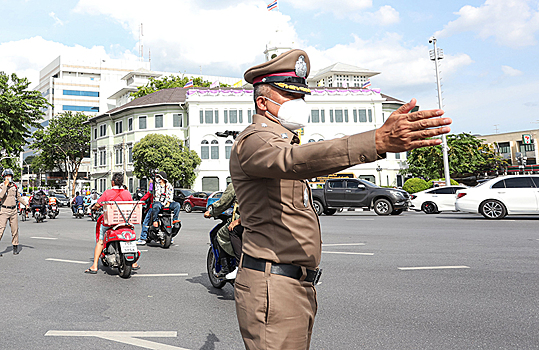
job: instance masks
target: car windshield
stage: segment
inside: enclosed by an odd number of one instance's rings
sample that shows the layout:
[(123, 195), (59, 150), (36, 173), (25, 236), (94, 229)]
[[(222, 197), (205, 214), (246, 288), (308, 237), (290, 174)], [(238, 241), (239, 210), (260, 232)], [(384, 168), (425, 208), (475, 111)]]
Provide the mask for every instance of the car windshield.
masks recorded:
[(56, 198), (63, 199), (67, 199), (67, 198), (65, 195), (61, 194), (56, 194), (54, 195)]
[(375, 184), (367, 180), (361, 179), (359, 181), (368, 187), (377, 188), (378, 188), (380, 187)]

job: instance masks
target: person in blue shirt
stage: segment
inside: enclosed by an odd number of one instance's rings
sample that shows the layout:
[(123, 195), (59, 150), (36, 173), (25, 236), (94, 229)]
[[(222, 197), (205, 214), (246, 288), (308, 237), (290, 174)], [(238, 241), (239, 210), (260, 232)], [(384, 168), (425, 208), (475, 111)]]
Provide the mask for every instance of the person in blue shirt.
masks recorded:
[(82, 205), (83, 207), (84, 205), (84, 200), (82, 196), (81, 197), (79, 191), (76, 192), (76, 196), (73, 200), (72, 205), (72, 209), (73, 213), (75, 213), (77, 208)]

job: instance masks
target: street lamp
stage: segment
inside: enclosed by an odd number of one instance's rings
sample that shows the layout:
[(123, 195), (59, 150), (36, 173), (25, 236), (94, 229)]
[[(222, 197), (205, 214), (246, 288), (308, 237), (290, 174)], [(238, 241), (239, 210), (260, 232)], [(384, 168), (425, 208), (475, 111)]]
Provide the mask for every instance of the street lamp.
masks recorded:
[(382, 186), (381, 181), (381, 173), (382, 169), (380, 165), (378, 164), (376, 168), (377, 173), (378, 171), (379, 179), (379, 186)]
[[(435, 62), (436, 78), (437, 82), (438, 98), (439, 109), (442, 109), (442, 96), (440, 79), (439, 72), (439, 66), (438, 61), (443, 58), (443, 50), (436, 47), (437, 40), (434, 36), (429, 39), (429, 43), (433, 43), (434, 49), (429, 51), (430, 59)], [(442, 144), (443, 156), (444, 170), (446, 186), (450, 186), (449, 162), (448, 161), (448, 149), (447, 142), (445, 134), (442, 134)]]

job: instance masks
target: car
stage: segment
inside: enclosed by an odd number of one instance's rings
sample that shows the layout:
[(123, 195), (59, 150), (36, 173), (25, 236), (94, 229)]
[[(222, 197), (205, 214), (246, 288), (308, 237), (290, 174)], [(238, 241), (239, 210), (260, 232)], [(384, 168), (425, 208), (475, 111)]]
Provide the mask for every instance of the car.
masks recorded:
[(56, 197), (58, 204), (59, 207), (69, 206), (69, 200), (65, 194), (59, 193), (54, 193), (53, 196)]
[(479, 213), (488, 219), (503, 219), (506, 215), (521, 214), (539, 214), (539, 175), (507, 175), (492, 179), (484, 182), (475, 187), (457, 191), (455, 207), (459, 212)]
[(211, 205), (220, 199), (223, 193), (222, 191), (215, 191), (217, 192), (213, 192), (208, 198), (206, 206), (206, 209)]
[(183, 204), (186, 198), (195, 192), (194, 190), (190, 189), (185, 189), (179, 188), (181, 189), (174, 189), (174, 194), (173, 199), (174, 201), (179, 203), (181, 208), (183, 208)]
[(206, 192), (200, 191), (202, 192), (195, 192), (187, 197), (183, 204), (183, 208), (188, 214), (194, 210), (201, 210), (205, 212), (208, 198), (213, 192)]
[(459, 190), (466, 189), (466, 186), (444, 186), (442, 187), (433, 188), (419, 192), (410, 195), (411, 203), (410, 209), (417, 211), (422, 211), (428, 214), (436, 214), (442, 211), (456, 211), (455, 206), (456, 192)]

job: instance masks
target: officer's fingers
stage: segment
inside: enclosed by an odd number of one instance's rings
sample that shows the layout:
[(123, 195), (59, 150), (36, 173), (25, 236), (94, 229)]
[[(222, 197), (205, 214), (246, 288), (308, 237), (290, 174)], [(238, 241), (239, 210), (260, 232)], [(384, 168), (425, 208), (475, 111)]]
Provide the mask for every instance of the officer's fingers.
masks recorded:
[(416, 99), (414, 98), (412, 98), (412, 100), (398, 108), (393, 114), (395, 115), (400, 114), (406, 114), (414, 108), (416, 104)]
[(418, 140), (411, 142), (410, 147), (410, 149), (413, 149), (425, 147), (440, 145), (442, 142), (442, 140), (440, 139), (428, 139), (426, 140)]
[(443, 110), (437, 109), (433, 109), (435, 110), (424, 110), (411, 113), (410, 112), (407, 116), (408, 120), (412, 122), (414, 121), (436, 117), (438, 117), (442, 116), (445, 112)]
[(430, 119), (423, 119), (410, 123), (410, 129), (413, 130), (422, 130), (448, 125), (450, 125), (452, 122), (451, 118), (434, 118)]
[(413, 140), (421, 140), (449, 133), (452, 130), (448, 127), (443, 126), (445, 127), (430, 129), (422, 130), (411, 132), (409, 136)]

